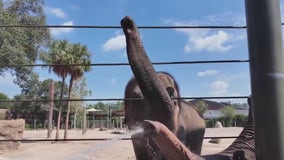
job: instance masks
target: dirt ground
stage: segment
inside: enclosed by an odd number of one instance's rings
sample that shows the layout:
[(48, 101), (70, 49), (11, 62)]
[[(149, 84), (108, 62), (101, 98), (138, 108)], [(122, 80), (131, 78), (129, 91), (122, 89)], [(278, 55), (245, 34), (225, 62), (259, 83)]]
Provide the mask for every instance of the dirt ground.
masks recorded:
[[(127, 132), (124, 130), (113, 130), (99, 131), (99, 129), (87, 130), (87, 133), (83, 135), (81, 130), (77, 130), (69, 130), (68, 134), (68, 138), (72, 139), (105, 138), (111, 138), (111, 140), (103, 141), (79, 141), (57, 142), (22, 142), (18, 150), (8, 151), (0, 154), (0, 160), (135, 160), (135, 157), (131, 140), (119, 140), (122, 138), (128, 138), (135, 133)], [(215, 144), (209, 143), (209, 139), (205, 139), (204, 142), (202, 151), (202, 155), (216, 153), (222, 150), (232, 143), (233, 139), (222, 139), (220, 144)], [(205, 137), (220, 136), (238, 136), (242, 129), (243, 128), (239, 128), (234, 127), (230, 128), (208, 128), (205, 133)], [(37, 131), (24, 131), (24, 139), (46, 139), (47, 135), (47, 130), (41, 130)], [(113, 131), (118, 131), (123, 134), (113, 134)], [(63, 136), (63, 131), (60, 131), (60, 138), (64, 137)], [(53, 131), (52, 136), (53, 140), (55, 135), (55, 131)]]

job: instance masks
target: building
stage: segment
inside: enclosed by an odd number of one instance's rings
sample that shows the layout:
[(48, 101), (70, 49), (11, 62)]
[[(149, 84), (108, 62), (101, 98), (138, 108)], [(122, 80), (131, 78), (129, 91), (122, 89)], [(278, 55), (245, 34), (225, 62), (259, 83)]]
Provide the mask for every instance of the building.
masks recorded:
[[(204, 118), (207, 119), (215, 119), (219, 118), (223, 116), (223, 113), (221, 112), (221, 108), (226, 107), (224, 106), (232, 105), (236, 107), (235, 114), (242, 114), (247, 116), (248, 114), (248, 107), (239, 106), (239, 105), (232, 104), (229, 102), (219, 102), (207, 100), (201, 100), (205, 102), (208, 108), (208, 109), (203, 115)], [(200, 101), (199, 99), (196, 99), (188, 102), (194, 105)]]

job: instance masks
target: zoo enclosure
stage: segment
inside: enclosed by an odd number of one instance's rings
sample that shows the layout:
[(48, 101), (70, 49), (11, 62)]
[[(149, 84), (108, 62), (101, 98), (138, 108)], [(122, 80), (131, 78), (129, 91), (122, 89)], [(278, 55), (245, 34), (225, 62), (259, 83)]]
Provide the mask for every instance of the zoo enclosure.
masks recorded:
[[(209, 63), (225, 63), (248, 62), (250, 63), (253, 106), (253, 112), (255, 123), (256, 156), (258, 160), (265, 159), (284, 159), (284, 119), (282, 118), (284, 113), (284, 104), (283, 95), (284, 97), (283, 78), (284, 73), (283, 70), (282, 39), (281, 23), (280, 19), (279, 0), (246, 0), (247, 26), (233, 27), (235, 26), (186, 26), (174, 27), (170, 26), (162, 27), (147, 26), (138, 28), (145, 29), (151, 29), (190, 28), (200, 29), (209, 28), (216, 28), (247, 29), (249, 48), (250, 60), (213, 61), (170, 62), (164, 62), (160, 64), (182, 64)], [(117, 26), (0, 26), (1, 27), (38, 27), (87, 28), (121, 28)], [(213, 99), (236, 98), (247, 98), (248, 95), (244, 96), (234, 97), (183, 97), (183, 99)], [(70, 99), (65, 101), (100, 101), (123, 100), (122, 98), (108, 98), (104, 99)], [(107, 64), (92, 64), (92, 66), (99, 66), (128, 65), (126, 64), (109, 63)], [(37, 66), (45, 66), (40, 64), (38, 65), (30, 65), (30, 67)], [(14, 64), (17, 66), (27, 66), (29, 65)], [(264, 115), (266, 117), (265, 122), (262, 120)], [(72, 64), (76, 66), (81, 64)], [(157, 65), (160, 63), (153, 63)], [(268, 105), (270, 108), (267, 110)]]

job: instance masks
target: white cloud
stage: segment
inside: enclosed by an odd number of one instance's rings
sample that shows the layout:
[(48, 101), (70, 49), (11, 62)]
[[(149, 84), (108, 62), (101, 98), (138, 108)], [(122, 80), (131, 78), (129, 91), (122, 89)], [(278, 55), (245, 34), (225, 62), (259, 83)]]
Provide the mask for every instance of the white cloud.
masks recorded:
[(211, 90), (210, 93), (215, 96), (219, 96), (228, 94), (228, 88), (229, 84), (227, 82), (219, 80), (218, 80), (216, 81), (215, 81), (212, 83), (210, 85)]
[[(50, 30), (52, 35), (57, 36), (64, 33), (69, 33), (73, 31), (75, 29), (73, 28), (51, 28)], [(69, 21), (62, 24), (63, 25), (70, 26), (74, 25), (73, 21)]]
[(55, 16), (59, 18), (66, 18), (67, 16), (64, 11), (60, 8), (45, 7), (44, 10), (45, 8), (45, 12)]
[(219, 71), (215, 70), (205, 70), (207, 71), (198, 72), (197, 75), (198, 76), (202, 77), (203, 76), (215, 75), (219, 73)]
[(120, 34), (116, 35), (117, 36), (111, 38), (105, 42), (102, 46), (103, 51), (111, 51), (118, 50), (122, 49), (126, 47), (126, 43), (125, 36), (121, 34)]
[(197, 51), (201, 51), (203, 50), (211, 52), (224, 52), (229, 51), (232, 47), (231, 45), (227, 45), (223, 44), (226, 43), (229, 39), (229, 34), (225, 32), (221, 31), (220, 31), (215, 34), (208, 35), (210, 34), (204, 35), (206, 36), (200, 35), (190, 36), (186, 45), (184, 48), (185, 52), (189, 53), (190, 52)]
[[(204, 51), (213, 52), (226, 52), (232, 49), (233, 45), (228, 43), (230, 42), (242, 40), (246, 38), (244, 35), (240, 35), (239, 33), (233, 34), (226, 31), (222, 31), (222, 30), (219, 31), (207, 29), (176, 29), (176, 31), (180, 32), (186, 35), (188, 38), (187, 42), (184, 48), (185, 53), (196, 52)], [(193, 21), (189, 23), (182, 22), (178, 22), (173, 20), (169, 20), (165, 21), (165, 23), (174, 25), (175, 26), (195, 26), (197, 23), (197, 26), (205, 23), (206, 25), (206, 20), (204, 19), (199, 22), (197, 21)], [(207, 17), (207, 21), (211, 21), (212, 17)]]

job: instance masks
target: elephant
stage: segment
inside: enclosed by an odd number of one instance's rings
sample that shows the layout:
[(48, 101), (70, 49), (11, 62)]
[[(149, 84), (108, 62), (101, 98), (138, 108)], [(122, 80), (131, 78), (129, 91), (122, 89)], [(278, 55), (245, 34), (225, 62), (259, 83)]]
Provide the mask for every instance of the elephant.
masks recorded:
[[(126, 38), (127, 52), (128, 59), (134, 76), (128, 83), (125, 90), (125, 122), (131, 128), (145, 120), (151, 120), (161, 122), (188, 147), (189, 147), (191, 151), (198, 155), (201, 153), (203, 139), (205, 128), (205, 122), (203, 118), (193, 106), (185, 101), (180, 99), (179, 87), (173, 77), (169, 74), (165, 72), (156, 72), (145, 52), (139, 34), (138, 30), (134, 23), (130, 17), (125, 17), (121, 22), (122, 27)], [(135, 152), (137, 159), (149, 159), (149, 154), (148, 145), (143, 142), (134, 140), (133, 143)], [(152, 146), (155, 150), (155, 144), (150, 140), (148, 143), (152, 144)], [(128, 99), (130, 98), (137, 98), (134, 100)], [(141, 100), (135, 100), (138, 98), (143, 99)]]
[(163, 155), (165, 159), (170, 160), (174, 159), (177, 160), (256, 160), (255, 153), (255, 145), (253, 124), (252, 111), (250, 100), (249, 97), (248, 101), (249, 107), (249, 114), (247, 123), (238, 137), (230, 146), (220, 153), (209, 155), (200, 156), (193, 153), (173, 134), (170, 130), (162, 124), (156, 121), (145, 120), (142, 124), (144, 131), (143, 133), (137, 133), (131, 137), (135, 139), (138, 139), (142, 137), (151, 139), (155, 143), (157, 147)]
[[(202, 157), (197, 154), (191, 152), (186, 145), (181, 142), (183, 138), (179, 137), (182, 132), (185, 136), (186, 127), (190, 127), (190, 123), (198, 123), (198, 120), (192, 121), (187, 118), (192, 116), (189, 111), (185, 113), (182, 100), (177, 102), (171, 98), (171, 93), (165, 88), (154, 68), (145, 51), (140, 37), (138, 29), (133, 20), (128, 15), (121, 20), (121, 25), (126, 38), (126, 48), (129, 62), (136, 81), (143, 95), (145, 101), (147, 101), (148, 106), (151, 106), (154, 116), (146, 115), (142, 125), (145, 131), (132, 136), (133, 140), (134, 148), (137, 159), (144, 159), (137, 156), (137, 149), (139, 152), (139, 141), (141, 142), (140, 146), (143, 146), (153, 153), (151, 157), (146, 157), (146, 159), (157, 159), (161, 157), (164, 159), (189, 160), (213, 160), (217, 159), (221, 160), (238, 159), (255, 159), (255, 148), (253, 122), (251, 114), (251, 106), (249, 102), (250, 108), (248, 121), (240, 135), (229, 147), (222, 152), (216, 154), (203, 156)], [(157, 152), (162, 156), (159, 157), (154, 157)], [(204, 132), (204, 128), (201, 127), (200, 132)], [(187, 139), (195, 139), (195, 137), (187, 137)], [(183, 118), (180, 117), (184, 114)]]

